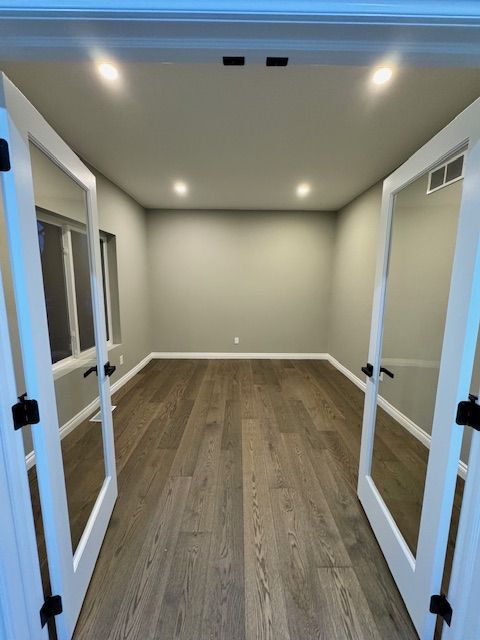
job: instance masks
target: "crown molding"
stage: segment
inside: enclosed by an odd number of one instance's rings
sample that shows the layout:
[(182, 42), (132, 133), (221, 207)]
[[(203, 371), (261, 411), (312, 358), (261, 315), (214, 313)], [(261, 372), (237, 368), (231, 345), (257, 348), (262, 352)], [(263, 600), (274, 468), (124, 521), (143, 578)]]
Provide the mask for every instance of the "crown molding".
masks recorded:
[(227, 0), (203, 0), (199, 10), (199, 2), (176, 0), (161, 2), (154, 0), (54, 0), (39, 2), (35, 0), (0, 2), (0, 59), (85, 60), (102, 53), (121, 60), (180, 62), (219, 62), (223, 53), (248, 55), (247, 62), (264, 62), (265, 53), (289, 55), (292, 64), (370, 64), (386, 57), (408, 64), (448, 66), (478, 66), (480, 58), (480, 2), (412, 1), (385, 0), (380, 3), (359, 1), (341, 2), (323, 2), (308, 0), (238, 0), (234, 3)]

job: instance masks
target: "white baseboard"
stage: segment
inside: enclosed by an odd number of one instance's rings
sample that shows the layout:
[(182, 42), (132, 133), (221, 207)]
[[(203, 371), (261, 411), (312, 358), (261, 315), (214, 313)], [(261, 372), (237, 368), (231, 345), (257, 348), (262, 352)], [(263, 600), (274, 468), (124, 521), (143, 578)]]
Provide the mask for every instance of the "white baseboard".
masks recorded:
[(337, 360), (333, 356), (329, 355), (328, 359), (331, 364), (345, 376), (354, 384), (358, 387), (365, 392), (366, 388), (366, 383), (348, 369)]
[(281, 353), (270, 353), (254, 352), (250, 353), (242, 352), (154, 352), (150, 355), (152, 359), (270, 359), (329, 360), (330, 356), (326, 353), (295, 353), (291, 352)]
[[(74, 429), (87, 419), (88, 419), (91, 414), (99, 408), (99, 399), (97, 398), (90, 403), (63, 425), (60, 428), (60, 439), (62, 439), (72, 432)], [(112, 393), (116, 392), (150, 362), (152, 358), (152, 354), (146, 355), (146, 357), (114, 383), (111, 386)], [(35, 463), (35, 454), (33, 451), (25, 456), (27, 469), (30, 469)]]
[(118, 380), (111, 385), (112, 394), (116, 392), (128, 382), (132, 378), (138, 373), (151, 361), (153, 357), (152, 352), (144, 358), (136, 365), (126, 373)]
[[(399, 411), (385, 399), (380, 396), (378, 398), (378, 405), (396, 421), (400, 424), (410, 433), (426, 447), (430, 449), (431, 441), (431, 435)], [(366, 388), (366, 383), (348, 369), (332, 356), (328, 357), (329, 362), (358, 387), (365, 392)], [(458, 466), (458, 475), (464, 479), (466, 478), (467, 468), (467, 464), (460, 460)]]

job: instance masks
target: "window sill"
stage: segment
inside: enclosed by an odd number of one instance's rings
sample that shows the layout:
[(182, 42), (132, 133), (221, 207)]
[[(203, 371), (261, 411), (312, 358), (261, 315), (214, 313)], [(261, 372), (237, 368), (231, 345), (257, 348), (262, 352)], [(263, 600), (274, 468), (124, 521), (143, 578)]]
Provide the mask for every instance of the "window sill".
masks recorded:
[[(58, 363), (52, 367), (53, 371), (53, 378), (55, 382), (58, 379), (70, 374), (78, 369), (87, 368), (94, 365), (96, 361), (96, 354), (90, 351), (77, 358), (68, 359), (68, 361)], [(107, 353), (109, 353), (120, 346), (120, 344), (107, 344)]]

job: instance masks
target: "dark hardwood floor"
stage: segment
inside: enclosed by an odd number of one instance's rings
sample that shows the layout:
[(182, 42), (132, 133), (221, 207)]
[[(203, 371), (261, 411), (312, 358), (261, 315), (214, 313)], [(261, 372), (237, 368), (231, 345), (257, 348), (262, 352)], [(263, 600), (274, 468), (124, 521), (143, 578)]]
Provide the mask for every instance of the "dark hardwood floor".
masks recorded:
[[(118, 472), (119, 496), (75, 633), (75, 640), (192, 639), (201, 640), (354, 640), (405, 640), (418, 638), (355, 493), (364, 395), (326, 361), (236, 360), (155, 360), (114, 396), (114, 420)], [(409, 474), (409, 500), (421, 504), (422, 482), (414, 483), (427, 459), (424, 447), (406, 432), (389, 434), (389, 417), (384, 415), (377, 471), (389, 496), (403, 473)], [(67, 474), (74, 471), (73, 460), (81, 460), (81, 474), (75, 474), (76, 515), (72, 516), (73, 540), (79, 539), (97, 490), (100, 443), (88, 430), (63, 443)], [(408, 535), (415, 535), (415, 510), (403, 503), (398, 513)], [(380, 475), (385, 460), (396, 462)], [(89, 459), (93, 475), (89, 478)]]

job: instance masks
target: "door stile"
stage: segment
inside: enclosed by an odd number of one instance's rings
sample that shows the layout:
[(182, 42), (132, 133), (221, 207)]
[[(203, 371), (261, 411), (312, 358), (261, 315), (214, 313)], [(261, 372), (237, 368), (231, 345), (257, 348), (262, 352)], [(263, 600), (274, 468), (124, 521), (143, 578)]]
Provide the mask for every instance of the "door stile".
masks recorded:
[(368, 362), (373, 364), (373, 373), (371, 377), (366, 376), (365, 404), (362, 425), (361, 444), (357, 492), (360, 493), (362, 484), (361, 479), (366, 476), (370, 476), (373, 450), (375, 420), (377, 407), (378, 377), (377, 373), (380, 360), (382, 342), (383, 316), (385, 305), (386, 290), (390, 245), (391, 226), (393, 211), (394, 196), (390, 190), (388, 178), (383, 183), (379, 236), (379, 240), (383, 249), (379, 251), (377, 258), (372, 310), (372, 318), (368, 356)]
[[(94, 324), (96, 337), (97, 361), (99, 365), (98, 377), (101, 382), (100, 403), (100, 409), (104, 417), (102, 424), (104, 449), (104, 457), (106, 468), (106, 481), (112, 484), (115, 488), (115, 496), (117, 492), (116, 462), (113, 429), (113, 423), (110, 398), (111, 394), (110, 385), (110, 378), (103, 369), (108, 360), (107, 340), (105, 319), (103, 314), (104, 302), (102, 291), (100, 284), (102, 282), (101, 273), (98, 273), (98, 267), (101, 263), (99, 226), (96, 189), (95, 182), (87, 192), (87, 207), (89, 214), (87, 221), (88, 227), (88, 237), (93, 240), (89, 255), (92, 293), (95, 299), (94, 310)], [(101, 308), (103, 313), (98, 313)]]
[[(17, 402), (17, 395), (2, 277), (0, 271), (0, 378), (2, 382), (0, 389), (0, 510), (2, 526), (2, 543), (1, 556), (2, 574), (0, 578), (0, 602), (3, 612), (4, 633), (6, 638), (29, 638), (33, 640), (47, 640), (47, 629), (41, 629), (39, 612), (44, 600), (26, 466), (22, 433), (13, 429), (11, 406)], [(0, 625), (0, 636), (3, 629)]]

